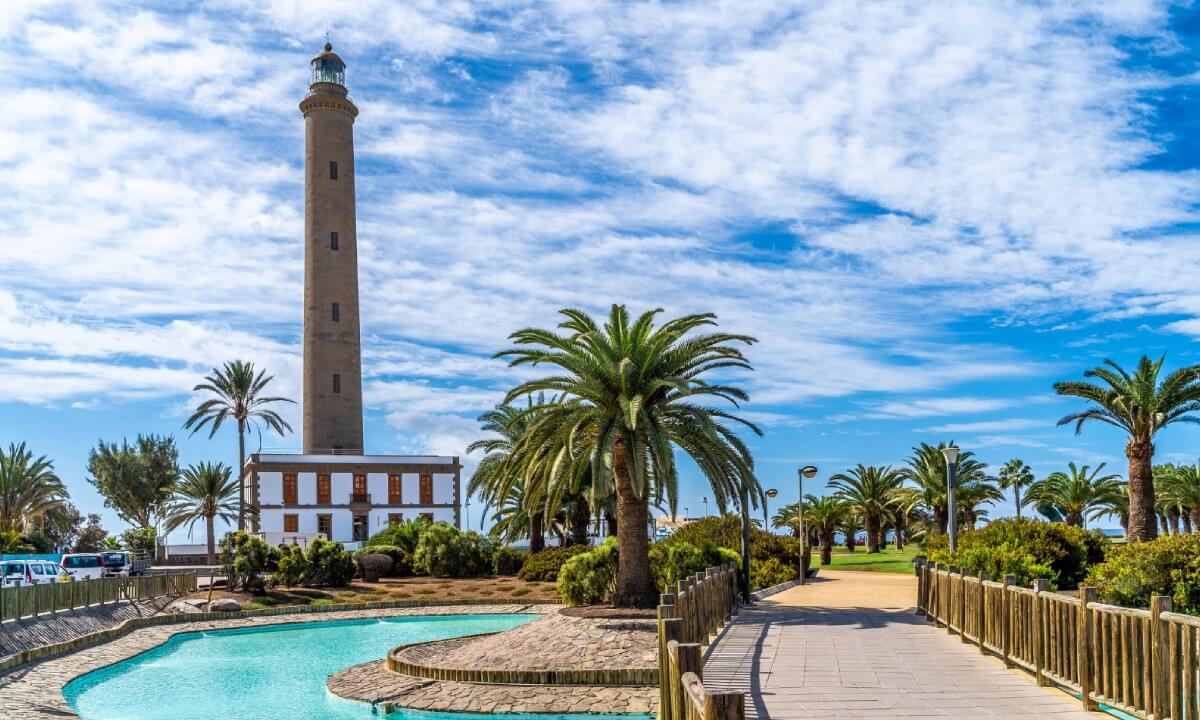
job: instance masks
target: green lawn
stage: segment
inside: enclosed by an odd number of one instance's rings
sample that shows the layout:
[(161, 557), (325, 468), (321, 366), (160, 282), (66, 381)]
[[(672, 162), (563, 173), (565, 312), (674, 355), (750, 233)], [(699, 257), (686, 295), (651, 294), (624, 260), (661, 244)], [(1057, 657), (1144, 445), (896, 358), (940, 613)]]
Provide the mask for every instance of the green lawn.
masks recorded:
[(876, 554), (868, 554), (863, 546), (859, 546), (854, 553), (846, 552), (843, 546), (841, 552), (835, 547), (832, 557), (832, 564), (826, 567), (833, 569), (913, 574), (912, 559), (919, 553), (919, 547), (915, 545), (908, 545), (903, 551), (898, 551), (891, 547)]

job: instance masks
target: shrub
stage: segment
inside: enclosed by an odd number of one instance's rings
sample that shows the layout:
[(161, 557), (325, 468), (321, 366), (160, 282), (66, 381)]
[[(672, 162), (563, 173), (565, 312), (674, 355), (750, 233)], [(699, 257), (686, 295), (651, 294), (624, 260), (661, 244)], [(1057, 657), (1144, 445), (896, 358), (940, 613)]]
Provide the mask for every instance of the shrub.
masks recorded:
[[(1074, 589), (1086, 578), (1089, 566), (1103, 561), (1107, 540), (1098, 530), (1090, 532), (1067, 524), (1027, 519), (1004, 519), (993, 522), (981, 529), (964, 533), (960, 538), (958, 551), (952, 555), (947, 549), (936, 549), (928, 555), (932, 561), (949, 563), (973, 571), (984, 570), (997, 579), (1008, 573), (1016, 574), (1021, 585), (1027, 585), (1035, 578), (1021, 577), (1022, 573), (1043, 572), (1052, 589)], [(927, 540), (926, 548), (942, 541)]]
[(375, 583), (379, 581), (380, 577), (387, 573), (390, 569), (393, 561), (389, 555), (378, 553), (361, 554), (356, 556), (360, 574), (366, 582)]
[(562, 548), (547, 549), (540, 552), (528, 555), (518, 574), (519, 578), (528, 582), (555, 582), (564, 562), (570, 557), (591, 550), (588, 546), (579, 545)]
[(560, 597), (565, 604), (573, 606), (606, 602), (615, 589), (618, 561), (618, 550), (615, 538), (608, 538), (603, 544), (587, 552), (579, 553), (569, 558), (563, 563), (558, 576), (557, 590)]
[(776, 557), (770, 557), (763, 561), (756, 561), (752, 559), (751, 574), (751, 587), (758, 589), (772, 587), (796, 579), (799, 575), (795, 567), (785, 563)]
[(423, 518), (404, 520), (390, 525), (367, 540), (366, 547), (388, 546), (401, 548), (411, 556), (414, 553), (421, 536), (432, 524)]
[(1100, 597), (1106, 602), (1127, 606), (1146, 607), (1153, 595), (1167, 595), (1172, 597), (1174, 610), (1180, 612), (1200, 614), (1200, 533), (1160, 537), (1154, 541), (1133, 543), (1115, 547), (1110, 551), (1106, 562), (1092, 567), (1086, 582), (1097, 587)]
[(268, 560), (269, 548), (264, 540), (257, 536), (239, 532), (226, 534), (221, 543), (221, 560), (227, 580), (227, 586), (230, 590), (243, 589), (260, 595), (266, 586), (263, 574)]
[[(681, 527), (670, 538), (655, 544), (672, 545), (679, 543), (688, 543), (702, 548), (706, 542), (734, 553), (741, 553), (741, 519), (738, 515), (727, 514), (691, 522)], [(777, 535), (752, 527), (750, 534), (751, 563), (762, 562), (772, 558), (793, 569), (797, 576), (810, 564), (811, 550), (798, 538)]]
[(384, 573), (384, 577), (404, 577), (413, 575), (412, 558), (412, 553), (398, 546), (386, 545), (368, 545), (355, 553), (356, 557), (371, 554), (383, 554), (389, 556), (392, 562), (389, 570)]
[(496, 548), (493, 554), (493, 574), (500, 576), (512, 576), (519, 573), (527, 557), (527, 554), (515, 548), (504, 546)]
[(277, 584), (291, 587), (302, 586), (311, 587), (334, 586), (344, 586), (353, 578), (355, 571), (355, 563), (350, 554), (345, 551), (340, 543), (333, 542), (321, 537), (315, 537), (305, 550), (295, 546), (284, 545), (279, 548), (279, 567), (271, 577), (272, 581)]
[(661, 589), (672, 583), (704, 571), (708, 568), (727, 563), (740, 564), (740, 558), (736, 552), (718, 546), (711, 542), (706, 541), (699, 547), (687, 542), (662, 542), (653, 544), (650, 550), (651, 571), (656, 585)]
[(133, 551), (144, 551), (151, 557), (155, 557), (156, 549), (157, 532), (155, 528), (151, 527), (145, 528), (133, 528), (125, 530), (120, 535), (123, 548)]
[(445, 578), (478, 576), (490, 573), (492, 568), (492, 544), (488, 539), (474, 532), (462, 533), (452, 526), (444, 522), (431, 525), (422, 534), (417, 544), (413, 559), (414, 570), (419, 573)]

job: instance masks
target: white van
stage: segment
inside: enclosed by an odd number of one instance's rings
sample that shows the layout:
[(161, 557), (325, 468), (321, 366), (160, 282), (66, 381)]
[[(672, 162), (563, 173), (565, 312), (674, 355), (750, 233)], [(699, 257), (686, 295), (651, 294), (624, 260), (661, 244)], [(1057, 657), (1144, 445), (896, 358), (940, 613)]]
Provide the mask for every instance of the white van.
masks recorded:
[(85, 553), (83, 554), (64, 554), (61, 563), (61, 568), (71, 575), (74, 580), (93, 579), (103, 578), (105, 565), (102, 555), (98, 553)]
[(48, 561), (30, 560), (8, 560), (0, 562), (0, 586), (7, 587), (18, 587), (30, 585), (63, 582), (70, 580), (70, 575), (58, 565)]

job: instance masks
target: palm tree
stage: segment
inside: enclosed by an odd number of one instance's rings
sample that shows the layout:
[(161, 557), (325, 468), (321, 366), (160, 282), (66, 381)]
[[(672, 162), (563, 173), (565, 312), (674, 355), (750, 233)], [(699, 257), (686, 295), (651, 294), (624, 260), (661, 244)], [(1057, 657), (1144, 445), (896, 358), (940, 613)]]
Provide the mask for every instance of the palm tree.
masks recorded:
[(1176, 466), (1166, 466), (1170, 469), (1163, 478), (1158, 493), (1163, 497), (1165, 501), (1183, 510), (1183, 517), (1189, 521), (1190, 532), (1200, 532), (1200, 463), (1195, 465)]
[(186, 524), (190, 533), (196, 522), (204, 519), (207, 533), (207, 543), (208, 565), (216, 564), (215, 543), (215, 520), (230, 521), (237, 517), (240, 507), (235, 501), (238, 491), (239, 483), (231, 477), (231, 469), (223, 463), (199, 463), (184, 470), (164, 511), (165, 527), (168, 533)]
[(528, 533), (531, 554), (544, 550), (544, 510), (531, 511), (524, 503), (525, 478), (511, 478), (508, 474), (513, 469), (506, 463), (517, 442), (526, 431), (535, 406), (531, 397), (529, 407), (523, 410), (504, 403), (478, 417), (484, 430), (498, 435), (473, 442), (467, 447), (467, 453), (482, 451), (486, 454), (477, 466), (467, 485), (467, 496), (479, 494), (485, 502), (485, 510), (495, 506), (498, 511), (497, 519), (505, 517), (505, 526), (502, 533), (510, 542), (520, 536), (517, 532)]
[(778, 529), (788, 529), (792, 532), (793, 536), (799, 538), (801, 530), (800, 514), (800, 503), (789, 503), (779, 508), (772, 518), (771, 523), (773, 528)]
[(904, 481), (904, 473), (889, 466), (865, 466), (860, 464), (844, 473), (838, 473), (829, 478), (828, 487), (854, 510), (861, 519), (866, 530), (868, 553), (880, 553), (881, 522), (895, 496)]
[(1059, 395), (1078, 397), (1089, 402), (1087, 409), (1064, 416), (1057, 425), (1074, 423), (1077, 435), (1087, 421), (1094, 420), (1120, 428), (1129, 435), (1124, 452), (1129, 461), (1128, 481), (1129, 493), (1129, 529), (1126, 536), (1131, 540), (1152, 540), (1157, 536), (1153, 474), (1154, 434), (1174, 422), (1200, 423), (1200, 419), (1192, 414), (1200, 409), (1200, 366), (1184, 367), (1158, 380), (1165, 355), (1154, 362), (1144, 355), (1132, 375), (1110, 360), (1105, 360), (1104, 365), (1085, 372), (1085, 377), (1099, 379), (1102, 384), (1079, 381), (1055, 383), (1054, 388)]
[(895, 533), (895, 539), (897, 550), (902, 550), (908, 540), (908, 533), (914, 517), (920, 518), (919, 508), (922, 503), (922, 494), (917, 488), (907, 487), (901, 487), (894, 495), (893, 501), (889, 506), (888, 510)]
[(44, 456), (34, 457), (24, 444), (10, 444), (7, 453), (0, 448), (0, 532), (14, 531), (25, 532), (33, 529), (35, 521), (44, 521), (47, 517), (64, 510), (69, 494), (63, 483), (54, 471), (53, 463)]
[(839, 529), (848, 510), (845, 504), (838, 498), (832, 495), (819, 498), (806, 494), (804, 512), (805, 524), (817, 534), (821, 565), (830, 565), (832, 558), (832, 550), (835, 534)]
[[(948, 530), (947, 486), (946, 465), (942, 450), (955, 443), (940, 442), (935, 446), (924, 442), (912, 449), (914, 453), (907, 461), (908, 467), (902, 471), (906, 480), (912, 481), (921, 495), (921, 503), (932, 516), (932, 530), (945, 534)], [(972, 487), (982, 484), (990, 484), (985, 473), (986, 466), (974, 459), (973, 451), (961, 451), (957, 457), (955, 477), (959, 498), (968, 497)], [(988, 494), (985, 489), (982, 494)]]
[(1084, 528), (1087, 520), (1111, 513), (1114, 507), (1119, 503), (1124, 492), (1124, 486), (1119, 476), (1111, 474), (1100, 476), (1105, 464), (1101, 463), (1093, 471), (1087, 464), (1079, 468), (1072, 461), (1068, 466), (1068, 472), (1057, 471), (1030, 486), (1028, 496), (1036, 502), (1048, 504), (1056, 509), (1067, 524)]
[(214, 368), (201, 384), (196, 385), (192, 390), (207, 392), (214, 396), (200, 404), (184, 424), (184, 429), (191, 429), (194, 434), (210, 424), (210, 439), (226, 420), (234, 420), (237, 426), (239, 447), (238, 464), (238, 531), (244, 531), (247, 511), (243, 477), (245, 470), (245, 436), (248, 429), (256, 430), (259, 421), (282, 436), (291, 431), (290, 425), (267, 405), (278, 402), (295, 403), (288, 398), (261, 396), (273, 377), (265, 375), (266, 370), (255, 371), (253, 363), (235, 360), (227, 363), (221, 368)]
[(992, 504), (1004, 498), (1003, 494), (991, 478), (985, 476), (960, 487), (956, 500), (959, 514), (959, 526), (972, 531), (979, 520), (987, 519), (988, 511), (983, 506)]
[(563, 310), (562, 332), (529, 328), (510, 336), (517, 346), (496, 355), (511, 358), (510, 366), (546, 364), (557, 367), (561, 374), (526, 382), (511, 390), (505, 401), (545, 392), (558, 394), (558, 400), (539, 409), (507, 460), (508, 475), (524, 477), (532, 483), (525, 492), (553, 499), (577, 487), (580, 478), (590, 470), (594, 496), (616, 495), (619, 557), (614, 606), (649, 607), (659, 598), (649, 568), (648, 514), (651, 501), (666, 496), (674, 515), (679, 480), (674, 455), (676, 447), (690, 456), (710, 483), (717, 508), (723, 512), (728, 500), (746, 492), (756, 507), (763, 493), (754, 475), (751, 452), (728, 424), (738, 424), (760, 434), (758, 427), (728, 411), (709, 406), (704, 402), (715, 397), (737, 404), (749, 398), (740, 388), (704, 380), (713, 369), (752, 368), (737, 345), (756, 342), (752, 337), (721, 333), (691, 334), (695, 330), (717, 325), (713, 314), (688, 315), (654, 326), (659, 310), (645, 312), (633, 322), (624, 306), (613, 304), (607, 324), (601, 327), (582, 310)]
[(998, 485), (1001, 490), (1012, 490), (1016, 509), (1016, 518), (1020, 520), (1023, 507), (1028, 504), (1028, 499), (1022, 495), (1022, 489), (1033, 483), (1035, 479), (1030, 467), (1018, 458), (1013, 458), (1004, 465), (997, 476)]

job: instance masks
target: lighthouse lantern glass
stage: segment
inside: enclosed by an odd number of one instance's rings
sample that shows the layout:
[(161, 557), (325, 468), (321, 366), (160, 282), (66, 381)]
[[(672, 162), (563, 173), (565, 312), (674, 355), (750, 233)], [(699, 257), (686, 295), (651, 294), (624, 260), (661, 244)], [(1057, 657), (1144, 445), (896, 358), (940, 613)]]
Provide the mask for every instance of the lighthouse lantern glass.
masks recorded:
[(318, 57), (312, 61), (312, 83), (333, 83), (341, 86), (345, 86), (345, 64), (334, 58), (324, 57)]

